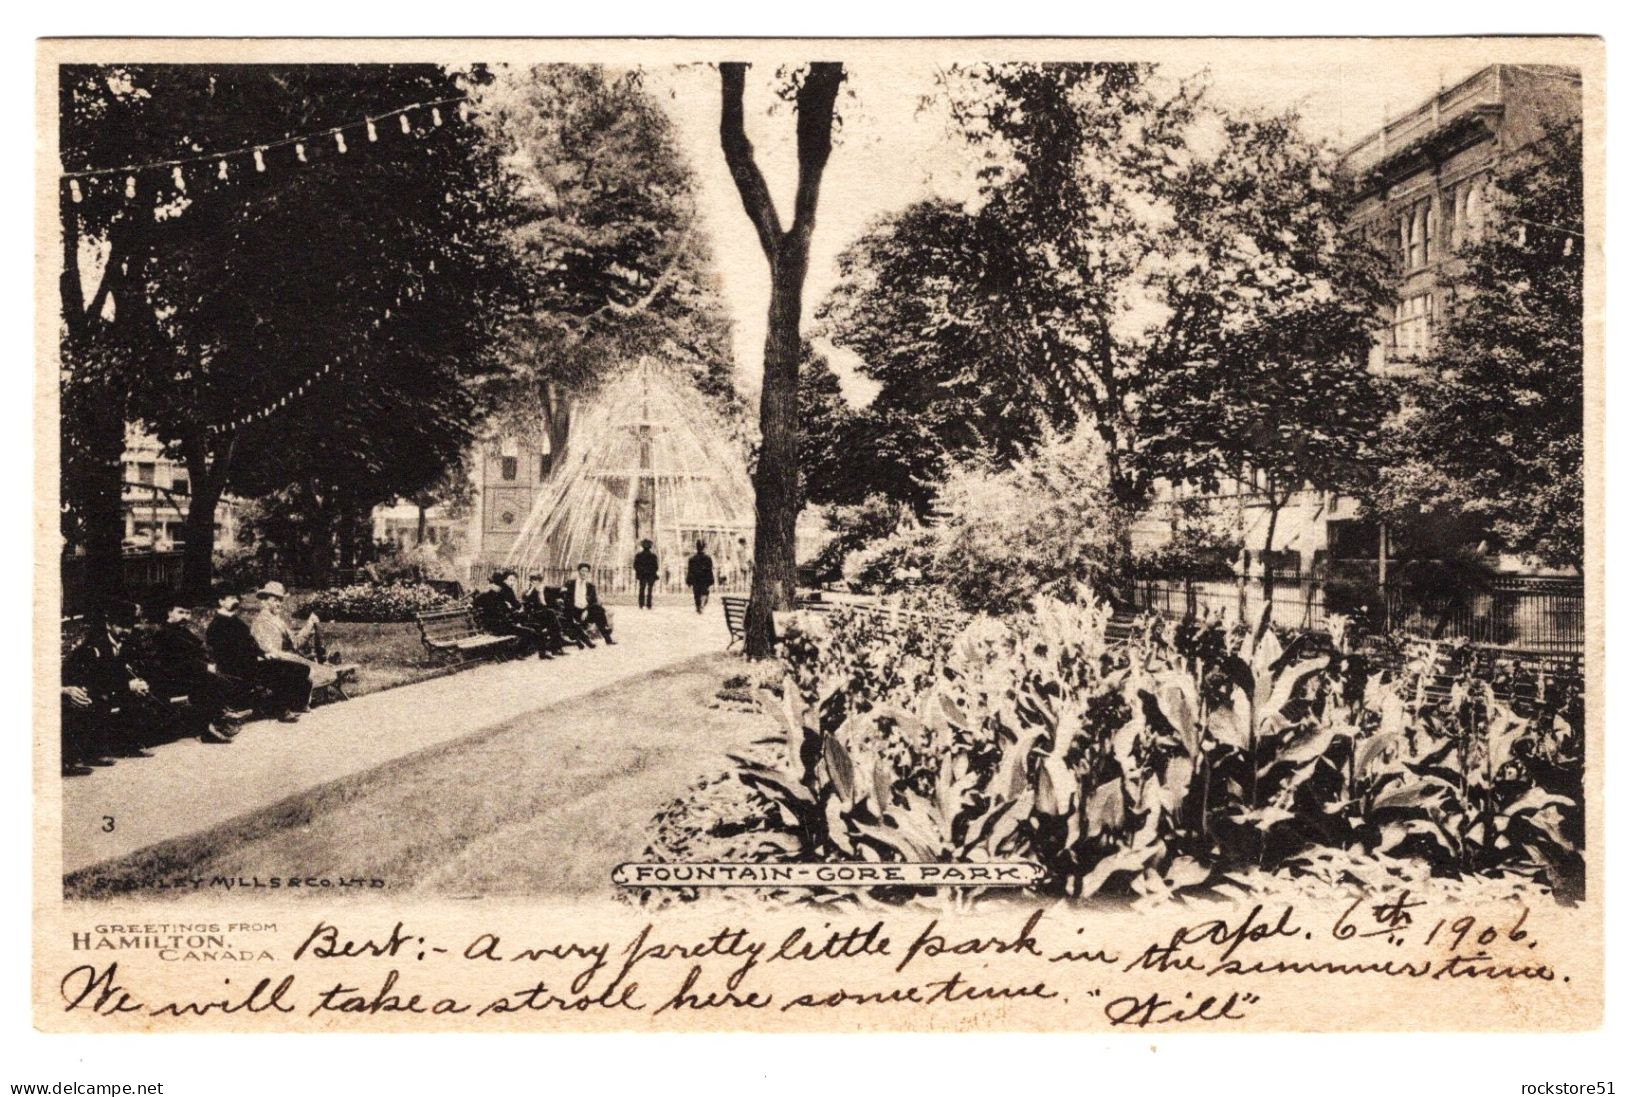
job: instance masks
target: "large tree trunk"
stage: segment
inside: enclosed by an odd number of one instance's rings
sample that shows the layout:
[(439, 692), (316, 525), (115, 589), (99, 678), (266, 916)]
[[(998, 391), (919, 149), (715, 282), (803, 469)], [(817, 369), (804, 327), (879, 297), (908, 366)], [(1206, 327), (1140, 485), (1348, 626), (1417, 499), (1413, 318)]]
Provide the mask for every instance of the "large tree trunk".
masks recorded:
[(182, 562), (182, 582), (185, 593), (192, 598), (204, 598), (212, 593), (213, 580), (214, 518), (221, 491), (220, 480), (210, 462), (207, 443), (195, 434), (182, 441), (181, 448), (188, 472), (190, 494), (183, 526), (184, 544)]
[(796, 569), (795, 526), (801, 503), (797, 457), (797, 396), (802, 296), (822, 174), (830, 153), (835, 99), (846, 73), (840, 63), (811, 63), (796, 94), (798, 176), (792, 225), (785, 231), (745, 131), (743, 111), (745, 64), (730, 61), (720, 66), (722, 91), (721, 144), (730, 172), (769, 264), (771, 295), (760, 408), (762, 438), (755, 475), (756, 517), (752, 590), (745, 623), (745, 654), (752, 659), (772, 655), (772, 612), (793, 605)]
[[(127, 280), (123, 270), (136, 264), (129, 245), (133, 233), (116, 223), (110, 240), (109, 259), (96, 291), (87, 298), (79, 265), (79, 217), (65, 190), (59, 205), (63, 251), (60, 284), (63, 336), (60, 350), (65, 382), (61, 387), (61, 502), (66, 505), (63, 533), (68, 543), (85, 551), (84, 584), (79, 609), (125, 594), (121, 551), (124, 526), (122, 498), (125, 392), (108, 368), (112, 329), (131, 309), (120, 298)], [(110, 324), (103, 315), (110, 296), (115, 300), (115, 320)]]
[(793, 606), (796, 577), (795, 534), (801, 503), (798, 481), (798, 374), (801, 345), (800, 328), (801, 298), (805, 275), (805, 255), (799, 255), (796, 269), (784, 269), (788, 261), (775, 264), (760, 406), (761, 442), (754, 478), (756, 517), (751, 608), (762, 607), (756, 623), (761, 626), (761, 651), (751, 650), (751, 622), (747, 620), (747, 654), (756, 658), (769, 653), (771, 611)]

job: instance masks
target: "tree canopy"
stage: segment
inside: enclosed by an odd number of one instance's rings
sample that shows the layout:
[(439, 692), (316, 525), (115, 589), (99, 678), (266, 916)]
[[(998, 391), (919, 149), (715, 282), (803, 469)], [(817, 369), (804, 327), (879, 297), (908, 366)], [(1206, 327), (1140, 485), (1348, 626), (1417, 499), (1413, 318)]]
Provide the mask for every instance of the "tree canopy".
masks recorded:
[[(977, 203), (924, 202), (888, 218), (843, 256), (841, 283), (820, 312), (828, 338), (859, 356), (864, 371), (882, 384), (874, 404), (856, 415), (874, 454), (897, 453), (901, 464), (880, 463), (877, 476), (909, 484), (917, 507), (927, 506), (946, 456), (977, 452), (1007, 463), (1040, 426), (1087, 429), (1100, 439), (1113, 500), (1130, 511), (1144, 507), (1158, 478), (1210, 482), (1238, 460), (1269, 461), (1293, 477), (1330, 468), (1325, 458), (1350, 434), (1306, 383), (1267, 420), (1282, 434), (1264, 439), (1257, 416), (1191, 400), (1221, 376), (1254, 411), (1290, 386), (1291, 370), (1333, 355), (1325, 370), (1339, 397), (1360, 398), (1347, 420), (1365, 430), (1381, 408), (1363, 389), (1365, 334), (1376, 322), (1382, 302), (1380, 262), (1341, 229), (1347, 201), (1329, 150), (1303, 137), (1293, 117), (1245, 117), (1210, 105), (1200, 83), (1173, 82), (1149, 66), (1125, 64), (1013, 64), (973, 66), (950, 73), (944, 91), (968, 140), (986, 156)], [(1282, 414), (1300, 414), (1304, 421), (1282, 425)]]

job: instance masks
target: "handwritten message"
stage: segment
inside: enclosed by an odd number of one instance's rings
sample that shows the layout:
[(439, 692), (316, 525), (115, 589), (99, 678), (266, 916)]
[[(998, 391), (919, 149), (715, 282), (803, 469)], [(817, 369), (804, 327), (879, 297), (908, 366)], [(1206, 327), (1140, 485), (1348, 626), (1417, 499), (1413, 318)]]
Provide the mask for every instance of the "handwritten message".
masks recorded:
[(1544, 959), (1532, 911), (1516, 903), (1468, 914), (1405, 894), (1379, 901), (1360, 897), (1335, 910), (1259, 903), (1223, 915), (1157, 922), (1156, 932), (1139, 938), (1092, 933), (1088, 913), (1053, 907), (966, 919), (904, 911), (883, 916), (807, 919), (784, 929), (734, 924), (678, 935), (649, 920), (624, 937), (557, 937), (491, 929), (449, 935), (417, 929), (405, 918), (374, 928), (364, 916), (291, 927), (290, 949), (245, 950), (255, 961), (178, 980), (133, 964), (132, 957), (89, 957), (64, 969), (57, 986), (59, 1011), (110, 1023), (257, 1015), (345, 1022), (384, 1017), (440, 1018), (471, 1029), (517, 1015), (619, 1015), (623, 1027), (668, 1024), (678, 1015), (726, 1017), (731, 1027), (751, 1027), (750, 1016), (794, 1016), (882, 1011), (951, 1012), (963, 1018), (1020, 1004), (1092, 1028), (1220, 1027), (1248, 1022), (1290, 1027), (1302, 980), (1336, 981), (1336, 993), (1382, 994), (1394, 986), (1495, 985), (1497, 994), (1537, 994), (1570, 978)]

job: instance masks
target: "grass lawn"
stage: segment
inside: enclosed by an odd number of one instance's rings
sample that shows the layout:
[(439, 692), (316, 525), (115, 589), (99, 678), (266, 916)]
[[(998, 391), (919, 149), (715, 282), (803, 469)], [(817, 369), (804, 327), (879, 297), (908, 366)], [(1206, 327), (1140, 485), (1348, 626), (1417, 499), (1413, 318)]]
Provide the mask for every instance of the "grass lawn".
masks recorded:
[[(156, 881), (185, 877), (297, 875), (380, 878), (386, 889), (344, 894), (382, 896), (410, 893), (449, 896), (604, 896), (613, 890), (608, 878), (613, 865), (640, 857), (649, 838), (653, 813), (698, 778), (721, 767), (723, 754), (771, 731), (763, 716), (710, 707), (721, 682), (744, 665), (737, 656), (714, 654), (692, 659), (393, 762), (306, 792), (203, 833), (165, 843), (67, 877), (68, 898), (107, 898), (139, 892), (143, 898), (184, 897), (196, 892), (146, 890)], [(281, 894), (335, 896), (332, 889), (296, 889)]]
[(345, 662), (360, 664), (356, 681), (345, 689), (353, 697), (390, 688), (431, 675), (450, 665), (452, 661), (447, 655), (434, 653), (423, 646), (417, 626), (410, 622), (383, 623), (341, 622), (324, 622), (320, 628), (329, 649), (338, 648)]

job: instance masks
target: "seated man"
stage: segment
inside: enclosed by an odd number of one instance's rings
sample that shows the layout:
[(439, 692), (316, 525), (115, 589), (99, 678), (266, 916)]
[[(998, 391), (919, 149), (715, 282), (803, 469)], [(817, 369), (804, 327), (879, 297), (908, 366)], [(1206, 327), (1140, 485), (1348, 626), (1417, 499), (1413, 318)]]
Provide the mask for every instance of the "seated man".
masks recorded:
[(87, 764), (105, 764), (106, 756), (151, 757), (142, 745), (142, 738), (153, 716), (148, 683), (132, 668), (127, 645), (139, 614), (139, 608), (129, 603), (114, 603), (100, 608), (91, 615), (87, 633), (66, 657), (62, 670), (63, 767), (65, 775), (81, 775), (88, 772)]
[(529, 577), (529, 586), (522, 598), (522, 612), (525, 623), (537, 631), (553, 654), (562, 654), (565, 650), (565, 635), (558, 616), (548, 605), (540, 574), (532, 573)]
[(493, 635), (509, 635), (517, 638), (517, 651), (520, 656), (534, 652), (542, 659), (551, 658), (539, 633), (521, 621), (513, 606), (518, 602), (517, 596), (506, 584), (506, 574), (500, 570), (492, 573), (487, 586), (473, 597), (471, 607), (476, 624), (484, 631)]
[(541, 591), (543, 603), (553, 614), (565, 638), (581, 649), (595, 647), (584, 625), (576, 620), (566, 607), (566, 588), (544, 586)]
[(161, 700), (183, 695), (187, 697), (187, 707), (176, 714), (189, 734), (195, 734), (206, 742), (230, 743), (236, 730), (225, 714), (233, 685), (212, 670), (204, 643), (190, 628), (191, 611), (187, 601), (173, 597), (165, 601), (166, 619), (150, 639), (145, 666), (153, 694)]
[(564, 609), (577, 624), (591, 624), (598, 628), (606, 644), (613, 644), (612, 627), (605, 609), (599, 601), (595, 585), (590, 581), (591, 569), (589, 564), (583, 563), (578, 566), (577, 577), (566, 584), (563, 601)]
[(251, 706), (253, 690), (261, 683), (261, 653), (248, 625), (238, 613), (241, 600), (236, 594), (226, 593), (218, 598), (216, 611), (205, 631), (205, 643), (213, 661), (216, 673), (228, 684), (232, 706), (242, 708)]
[(312, 613), (300, 631), (295, 634), (284, 615), (286, 591), (281, 582), (268, 582), (256, 593), (261, 608), (250, 626), (250, 632), (262, 655), (258, 670), (260, 682), (270, 691), (272, 708), (281, 722), (295, 722), (301, 713), (309, 710), (310, 697), (312, 689), (332, 684), (338, 677), (334, 671), (300, 654), (299, 649), (310, 637), (319, 619)]

